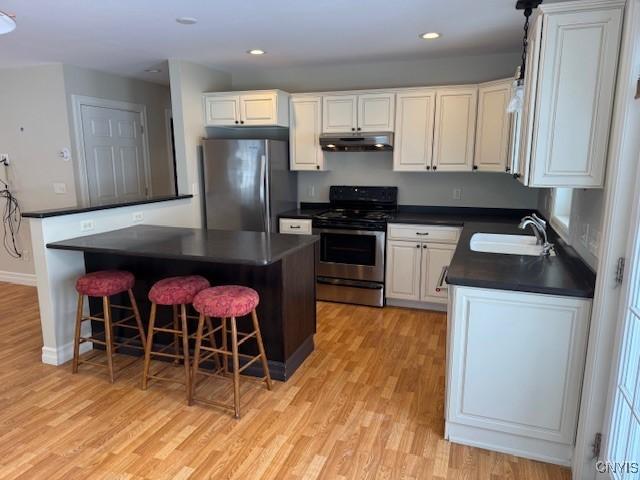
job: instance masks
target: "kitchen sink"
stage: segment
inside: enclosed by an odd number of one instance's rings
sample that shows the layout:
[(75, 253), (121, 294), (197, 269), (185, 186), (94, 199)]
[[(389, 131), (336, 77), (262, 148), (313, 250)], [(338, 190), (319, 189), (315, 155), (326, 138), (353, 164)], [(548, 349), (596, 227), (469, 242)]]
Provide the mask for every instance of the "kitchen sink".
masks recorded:
[[(472, 237), (470, 243), (470, 247), (472, 251), (480, 252), (506, 254), (521, 255), (539, 256), (544, 246), (536, 244), (536, 237), (527, 235), (494, 234), (484, 233), (475, 233)], [(555, 257), (555, 251), (552, 250), (550, 255)]]

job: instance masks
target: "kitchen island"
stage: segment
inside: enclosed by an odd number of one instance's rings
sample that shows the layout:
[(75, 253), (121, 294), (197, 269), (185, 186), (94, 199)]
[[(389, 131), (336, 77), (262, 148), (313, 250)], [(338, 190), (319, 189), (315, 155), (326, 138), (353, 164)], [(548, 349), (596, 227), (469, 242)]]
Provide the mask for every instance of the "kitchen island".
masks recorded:
[[(239, 231), (224, 231), (140, 225), (103, 233), (48, 243), (48, 249), (82, 252), (86, 272), (108, 269), (122, 269), (130, 271), (137, 277), (134, 292), (144, 319), (148, 319), (149, 302), (146, 296), (153, 283), (168, 276), (197, 274), (206, 277), (212, 285), (237, 284), (252, 287), (260, 294), (260, 303), (257, 309), (272, 378), (286, 381), (314, 349), (313, 337), (316, 327), (315, 292), (315, 261), (317, 236), (298, 236)], [(98, 303), (90, 302), (92, 311), (101, 309)], [(163, 313), (168, 320), (171, 310), (167, 308)], [(116, 336), (127, 334), (116, 331)]]

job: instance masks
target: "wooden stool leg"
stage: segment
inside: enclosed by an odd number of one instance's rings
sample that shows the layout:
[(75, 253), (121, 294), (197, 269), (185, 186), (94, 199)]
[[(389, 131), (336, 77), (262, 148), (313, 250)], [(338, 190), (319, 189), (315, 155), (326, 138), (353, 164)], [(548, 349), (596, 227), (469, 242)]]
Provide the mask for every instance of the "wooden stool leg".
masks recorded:
[[(174, 353), (176, 357), (173, 363), (177, 365), (179, 362), (180, 347), (179, 344), (179, 334), (174, 332), (174, 343), (173, 341), (174, 349)], [(173, 330), (180, 330), (180, 325), (178, 309), (178, 305), (172, 305), (173, 315)]]
[(78, 293), (78, 301), (76, 319), (74, 337), (74, 350), (72, 366), (72, 373), (78, 373), (79, 355), (79, 351), (81, 331), (82, 320), (83, 316), (84, 300), (84, 295)]
[(190, 387), (188, 393), (188, 404), (192, 406), (195, 391), (198, 371), (199, 370), (200, 354), (205, 318), (204, 314), (200, 314), (197, 329), (193, 363), (192, 370)]
[(128, 292), (129, 297), (131, 306), (132, 307), (138, 329), (141, 343), (144, 350), (146, 344), (146, 337), (139, 310), (137, 304), (136, 300), (131, 289), (129, 289)]
[(113, 353), (112, 334), (111, 309), (109, 297), (104, 296), (103, 299), (103, 309), (104, 323), (105, 339), (107, 355), (107, 361), (109, 373), (110, 382), (114, 383)]
[[(210, 317), (206, 317), (207, 327), (209, 334), (209, 340), (212, 348), (217, 349), (217, 348), (213, 326), (213, 324)], [(218, 352), (213, 356), (216, 370), (220, 370), (221, 366)]]
[(142, 382), (142, 389), (146, 391), (148, 384), (148, 378), (150, 366), (151, 355), (151, 351), (153, 347), (153, 340), (155, 325), (156, 315), (157, 311), (157, 307), (156, 303), (152, 303), (151, 308), (149, 324), (148, 329), (148, 334), (145, 347), (145, 354), (143, 371)]
[[(228, 351), (228, 345), (227, 318), (221, 318), (222, 326), (222, 350)], [(228, 355), (224, 354), (223, 357), (223, 374), (225, 377), (228, 372)]]
[(268, 390), (272, 390), (272, 384), (266, 356), (261, 335), (259, 324), (255, 308), (251, 313), (254, 329), (256, 333), (256, 338), (263, 368), (265, 376), (265, 380)]
[(191, 380), (189, 354), (189, 339), (187, 319), (186, 305), (182, 304), (181, 307), (182, 331), (182, 336), (183, 350), (185, 373), (186, 388), (186, 392), (187, 400), (189, 400), (189, 393), (191, 389)]
[(240, 380), (239, 375), (239, 366), (238, 343), (236, 320), (235, 316), (230, 318), (231, 325), (232, 356), (233, 362), (233, 374), (234, 396), (234, 402), (235, 418), (240, 419), (240, 399), (239, 384)]

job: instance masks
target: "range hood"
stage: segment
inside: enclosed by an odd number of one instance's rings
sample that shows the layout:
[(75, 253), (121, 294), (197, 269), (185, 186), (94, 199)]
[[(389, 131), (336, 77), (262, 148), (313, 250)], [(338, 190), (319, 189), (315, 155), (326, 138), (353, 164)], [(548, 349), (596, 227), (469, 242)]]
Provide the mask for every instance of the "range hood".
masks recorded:
[(378, 132), (372, 133), (369, 132), (365, 133), (322, 134), (320, 137), (320, 143), (321, 149), (325, 151), (341, 152), (350, 151), (348, 152), (369, 151), (389, 151), (393, 150), (393, 133), (389, 132)]

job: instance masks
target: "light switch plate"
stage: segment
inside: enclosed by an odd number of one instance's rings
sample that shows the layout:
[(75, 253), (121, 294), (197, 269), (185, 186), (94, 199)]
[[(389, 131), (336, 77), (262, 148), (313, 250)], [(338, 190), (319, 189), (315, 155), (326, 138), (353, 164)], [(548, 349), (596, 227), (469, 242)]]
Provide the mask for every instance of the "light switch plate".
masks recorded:
[(53, 189), (55, 194), (66, 194), (67, 192), (66, 184), (61, 182), (55, 182), (51, 185), (53, 185)]
[(460, 188), (455, 188), (453, 189), (453, 193), (452, 195), (454, 200), (460, 200), (462, 195), (462, 189)]
[(95, 229), (95, 221), (93, 220), (85, 220), (80, 223), (80, 229), (82, 232), (91, 231)]
[(136, 212), (134, 213), (133, 214), (133, 222), (135, 223), (139, 223), (143, 221), (144, 219), (144, 213), (142, 212)]

